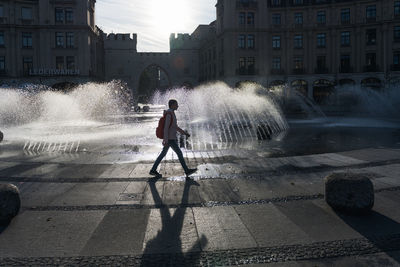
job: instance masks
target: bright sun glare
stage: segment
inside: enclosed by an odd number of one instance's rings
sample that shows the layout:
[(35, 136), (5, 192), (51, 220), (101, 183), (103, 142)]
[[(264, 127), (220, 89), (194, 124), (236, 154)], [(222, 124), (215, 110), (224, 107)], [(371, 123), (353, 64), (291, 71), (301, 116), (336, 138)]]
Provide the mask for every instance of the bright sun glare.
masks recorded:
[(189, 13), (190, 11), (187, 4), (188, 0), (147, 0), (151, 2), (149, 11), (151, 15), (154, 29), (161, 35), (167, 36), (171, 33), (179, 32), (184, 30), (184, 25), (188, 22), (190, 15)]

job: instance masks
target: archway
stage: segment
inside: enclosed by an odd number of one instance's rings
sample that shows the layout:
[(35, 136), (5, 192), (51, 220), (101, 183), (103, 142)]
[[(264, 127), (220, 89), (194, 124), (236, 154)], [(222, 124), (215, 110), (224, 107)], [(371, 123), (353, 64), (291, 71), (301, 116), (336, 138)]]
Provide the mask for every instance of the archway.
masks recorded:
[(382, 89), (382, 84), (380, 79), (372, 77), (368, 77), (370, 78), (363, 79), (361, 82), (361, 86), (364, 88), (367, 88), (375, 90), (379, 90), (378, 91)]
[(295, 80), (291, 83), (291, 87), (296, 90), (300, 92), (302, 94), (307, 97), (308, 93), (308, 83), (304, 80)]
[(334, 90), (334, 83), (328, 80), (322, 79), (318, 80), (316, 80), (313, 85), (313, 97), (315, 102), (321, 104), (325, 102), (329, 96), (333, 94)]
[(138, 92), (139, 98), (142, 102), (146, 100), (157, 90), (165, 90), (171, 87), (171, 81), (169, 75), (165, 69), (160, 66), (156, 64), (153, 64), (146, 67), (141, 73), (139, 77)]

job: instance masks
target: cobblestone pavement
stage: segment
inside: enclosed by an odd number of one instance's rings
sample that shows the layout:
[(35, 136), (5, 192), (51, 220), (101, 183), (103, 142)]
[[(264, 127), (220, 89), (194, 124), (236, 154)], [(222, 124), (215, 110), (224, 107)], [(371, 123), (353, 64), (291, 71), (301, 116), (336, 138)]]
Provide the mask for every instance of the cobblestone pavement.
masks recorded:
[[(5, 157), (0, 158), (0, 181), (16, 184), (21, 191), (22, 207), (20, 214), (0, 230), (0, 266), (223, 266), (273, 264), (288, 265), (297, 264), (325, 266), (340, 258), (339, 266), (352, 266), (365, 263), (365, 256), (381, 260), (367, 262), (372, 266), (400, 266), (400, 213), (398, 206), (400, 199), (400, 151), (395, 149), (365, 149), (355, 151), (283, 158), (265, 158), (259, 155), (248, 158), (215, 158), (193, 157), (189, 162), (200, 166), (193, 180), (185, 180), (176, 159), (171, 159), (162, 165), (164, 179), (154, 180), (146, 176), (150, 162), (114, 164), (77, 164), (69, 162), (57, 163), (47, 161)], [(375, 189), (375, 205), (371, 215), (353, 216), (335, 213), (324, 201), (324, 189), (323, 178), (332, 172), (344, 172), (348, 171), (362, 173), (372, 179)]]

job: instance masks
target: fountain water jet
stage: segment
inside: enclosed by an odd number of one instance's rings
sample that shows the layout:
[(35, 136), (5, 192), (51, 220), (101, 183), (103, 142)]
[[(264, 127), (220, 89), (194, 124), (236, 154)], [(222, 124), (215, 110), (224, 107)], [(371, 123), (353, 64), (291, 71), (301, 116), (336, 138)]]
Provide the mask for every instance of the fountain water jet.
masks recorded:
[[(212, 144), (213, 140), (226, 143), (233, 143), (238, 144), (244, 142), (257, 140), (257, 132), (260, 125), (268, 125), (272, 135), (283, 131), (287, 129), (288, 125), (278, 105), (268, 95), (259, 94), (260, 86), (256, 84), (245, 85), (239, 89), (233, 89), (221, 82), (200, 86), (192, 90), (181, 88), (174, 89), (166, 92), (157, 92), (152, 99), (152, 104), (163, 104), (167, 103), (169, 99), (176, 99), (179, 103), (181, 109), (177, 113), (178, 119), (183, 127), (191, 130), (194, 139), (202, 139), (208, 143), (210, 147), (219, 147), (215, 144)], [(209, 139), (204, 137), (206, 131), (210, 135)], [(196, 142), (200, 150), (202, 141)], [(249, 132), (245, 135), (245, 127)], [(213, 130), (210, 134), (209, 129)]]

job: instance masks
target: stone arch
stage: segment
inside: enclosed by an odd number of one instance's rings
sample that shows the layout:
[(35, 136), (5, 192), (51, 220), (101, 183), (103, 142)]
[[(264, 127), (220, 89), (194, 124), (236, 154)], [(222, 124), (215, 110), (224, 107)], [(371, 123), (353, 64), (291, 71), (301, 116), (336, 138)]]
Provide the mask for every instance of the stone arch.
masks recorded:
[(313, 95), (314, 101), (320, 104), (325, 102), (329, 96), (331, 96), (333, 94), (335, 87), (334, 89), (335, 84), (332, 82), (328, 80), (324, 79), (318, 79), (320, 80), (316, 80), (313, 84)]
[(369, 77), (364, 79), (361, 81), (361, 87), (366, 88), (372, 89), (375, 90), (381, 90), (382, 88), (382, 83), (380, 79), (373, 77)]
[(144, 66), (138, 74), (139, 74), (137, 81), (137, 91), (140, 98), (144, 98), (144, 95), (148, 97), (153, 94), (155, 90), (161, 89), (166, 89), (172, 87), (172, 82), (169, 73), (165, 67), (161, 66), (161, 64), (151, 63)]
[(308, 93), (308, 85), (307, 81), (299, 79), (291, 82), (291, 87), (296, 90), (300, 92), (302, 94), (307, 97)]

